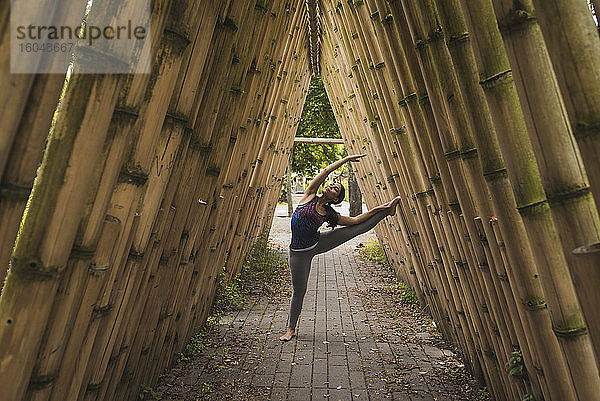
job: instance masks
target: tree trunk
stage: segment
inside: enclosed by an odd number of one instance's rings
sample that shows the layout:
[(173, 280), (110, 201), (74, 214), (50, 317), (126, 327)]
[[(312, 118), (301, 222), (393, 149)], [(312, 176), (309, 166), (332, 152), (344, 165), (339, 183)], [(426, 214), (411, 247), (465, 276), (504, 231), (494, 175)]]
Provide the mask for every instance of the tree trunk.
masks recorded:
[(362, 195), (352, 166), (349, 166), (348, 186), (349, 196), (349, 215), (352, 217), (357, 216), (362, 213)]
[(288, 217), (291, 217), (293, 213), (293, 209), (292, 192), (293, 190), (291, 182), (291, 173), (292, 161), (293, 153), (288, 159), (287, 169), (286, 174), (286, 191), (287, 203)]

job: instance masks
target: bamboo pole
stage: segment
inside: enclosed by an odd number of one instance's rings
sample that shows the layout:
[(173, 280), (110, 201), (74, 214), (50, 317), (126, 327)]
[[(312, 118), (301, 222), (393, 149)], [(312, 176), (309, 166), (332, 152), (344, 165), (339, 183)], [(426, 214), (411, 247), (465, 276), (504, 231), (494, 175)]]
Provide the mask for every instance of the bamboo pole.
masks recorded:
[[(530, 213), (525, 213), (527, 205), (532, 205), (545, 199), (543, 191), (536, 166), (531, 163), (533, 153), (528, 139), (524, 120), (521, 116), (520, 107), (508, 68), (508, 61), (501, 45), (499, 31), (495, 28), (495, 19), (489, 3), (482, 4), (477, 7), (463, 8), (472, 21), (471, 28), (476, 36), (476, 48), (479, 52), (478, 63), (483, 88), (489, 104), (503, 156), (508, 168), (508, 173), (519, 210), (525, 222), (525, 226), (529, 231), (528, 224), (532, 224)], [(549, 392), (544, 393), (549, 397), (564, 398), (573, 398), (573, 395), (568, 395), (571, 380), (565, 366), (557, 362), (555, 358), (548, 358), (549, 345), (542, 346), (539, 341), (543, 339), (551, 345), (554, 341), (546, 336), (534, 336), (545, 376), (556, 378), (547, 382)], [(521, 300), (529, 311), (539, 310), (545, 303), (546, 294), (527, 302), (526, 298)], [(539, 261), (544, 260), (552, 248), (532, 247)], [(541, 237), (536, 230), (536, 234), (528, 235), (533, 245)], [(504, 238), (509, 238), (514, 232), (502, 232)], [(538, 263), (539, 269), (548, 264)], [(485, 36), (477, 34), (485, 29)], [(542, 233), (546, 234), (550, 231), (542, 230)], [(537, 327), (547, 327), (544, 323)], [(509, 117), (512, 124), (507, 125)], [(555, 370), (551, 374), (548, 369)], [(546, 212), (546, 222), (549, 217)]]
[[(595, 265), (574, 257), (571, 251), (581, 245), (597, 242), (600, 238), (600, 219), (588, 187), (585, 173), (576, 148), (548, 54), (538, 25), (526, 17), (533, 14), (533, 5), (528, 1), (524, 1), (515, 10), (508, 2), (494, 2), (511, 67), (522, 108), (538, 164), (542, 183), (549, 203), (521, 209), (521, 213), (537, 214), (538, 209), (549, 209), (555, 224), (546, 221), (538, 223), (541, 232), (533, 233), (538, 238), (545, 234), (551, 238), (555, 244), (562, 244), (563, 257), (553, 262), (563, 268), (554, 280), (555, 286), (568, 295), (561, 299), (561, 308), (564, 312), (564, 321), (553, 322), (553, 329), (558, 338), (566, 338), (561, 342), (579, 398), (588, 398), (600, 391), (600, 382), (591, 343), (583, 316), (570, 281), (565, 274), (570, 270), (576, 290), (592, 324), (596, 322), (594, 305), (600, 305), (600, 299), (594, 289), (598, 281), (597, 275), (590, 275), (594, 270)], [(513, 13), (520, 14), (521, 18), (513, 18)]]
[[(83, 215), (87, 190), (99, 156), (97, 149), (101, 149), (105, 140), (111, 115), (117, 99), (116, 95), (121, 82), (120, 78), (112, 76), (81, 76), (77, 74), (79, 63), (86, 61), (77, 58), (66, 96), (51, 133), (38, 176), (12, 257), (11, 267), (0, 301), (0, 315), (3, 323), (0, 327), (0, 349), (5, 356), (20, 350), (28, 350), (25, 356), (7, 359), (0, 370), (12, 372), (1, 375), (2, 379), (11, 381), (2, 385), (7, 391), (6, 396), (16, 400), (20, 399), (28, 383), (39, 344), (58, 286), (57, 277), (66, 265), (79, 223)], [(24, 300), (18, 297), (25, 287), (31, 296)], [(103, 10), (94, 10), (89, 17), (92, 22), (96, 13)], [(90, 97), (98, 102), (87, 102)], [(121, 6), (114, 9), (125, 11)], [(28, 311), (36, 310), (35, 315)]]
[[(600, 155), (599, 125), (600, 105), (600, 79), (594, 72), (600, 61), (600, 42), (597, 25), (592, 18), (587, 2), (582, 0), (567, 3), (556, 1), (541, 2), (534, 0), (535, 11), (556, 76), (572, 132), (576, 140), (589, 181), (589, 185), (597, 207), (600, 207), (600, 171), (597, 161)], [(598, 19), (598, 4), (595, 0), (591, 2)], [(598, 337), (593, 338), (598, 356)], [(591, 329), (597, 331), (597, 325)]]

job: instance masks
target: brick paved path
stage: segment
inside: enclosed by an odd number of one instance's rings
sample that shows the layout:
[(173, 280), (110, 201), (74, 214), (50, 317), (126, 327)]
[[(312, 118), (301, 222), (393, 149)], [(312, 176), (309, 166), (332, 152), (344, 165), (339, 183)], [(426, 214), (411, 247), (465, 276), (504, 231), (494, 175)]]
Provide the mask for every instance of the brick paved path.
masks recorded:
[[(256, 296), (245, 309), (225, 316), (210, 337), (215, 341), (194, 361), (178, 366), (166, 374), (157, 390), (164, 400), (236, 399), (259, 400), (410, 400), (454, 400), (485, 399), (465, 372), (462, 364), (441, 340), (429, 318), (419, 312), (419, 306), (402, 306), (393, 300), (390, 289), (395, 284), (392, 271), (377, 264), (360, 260), (355, 247), (373, 234), (367, 233), (344, 245), (314, 259), (307, 292), (298, 327), (298, 337), (284, 344), (278, 338), (285, 330), (288, 315), (289, 293), (269, 299)], [(272, 232), (289, 220), (275, 221)], [(271, 235), (276, 242), (285, 236)]]

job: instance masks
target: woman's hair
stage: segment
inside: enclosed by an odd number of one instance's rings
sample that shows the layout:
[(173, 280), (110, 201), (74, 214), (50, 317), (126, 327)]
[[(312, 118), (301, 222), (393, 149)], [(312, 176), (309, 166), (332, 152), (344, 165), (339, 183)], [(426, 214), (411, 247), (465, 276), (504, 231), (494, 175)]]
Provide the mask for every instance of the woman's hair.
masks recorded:
[(330, 203), (335, 204), (339, 204), (344, 200), (345, 196), (345, 190), (344, 186), (340, 183), (339, 182), (340, 188), (337, 201), (333, 201)]
[(329, 228), (335, 228), (338, 223), (339, 216), (337, 212), (331, 207), (331, 204), (340, 204), (344, 200), (345, 196), (345, 189), (343, 185), (339, 182), (340, 188), (337, 200), (330, 202), (325, 205), (325, 208), (327, 212), (327, 220)]
[(327, 218), (328, 227), (332, 228), (332, 229), (336, 227), (338, 223), (339, 219), (339, 215), (333, 208), (330, 204), (326, 204), (325, 207), (327, 214), (326, 216)]

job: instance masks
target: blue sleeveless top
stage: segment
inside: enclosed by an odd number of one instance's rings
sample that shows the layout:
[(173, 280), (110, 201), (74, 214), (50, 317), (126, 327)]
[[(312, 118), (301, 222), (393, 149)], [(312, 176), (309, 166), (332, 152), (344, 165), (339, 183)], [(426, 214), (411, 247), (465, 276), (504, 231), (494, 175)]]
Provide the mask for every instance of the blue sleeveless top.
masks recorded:
[(308, 250), (315, 247), (319, 239), (319, 235), (318, 228), (326, 221), (333, 225), (337, 224), (337, 214), (330, 205), (326, 205), (327, 215), (322, 215), (316, 211), (316, 205), (319, 197), (315, 196), (311, 201), (297, 206), (291, 218), (291, 226), (292, 238), (290, 246), (291, 250)]

